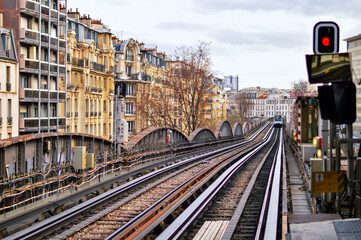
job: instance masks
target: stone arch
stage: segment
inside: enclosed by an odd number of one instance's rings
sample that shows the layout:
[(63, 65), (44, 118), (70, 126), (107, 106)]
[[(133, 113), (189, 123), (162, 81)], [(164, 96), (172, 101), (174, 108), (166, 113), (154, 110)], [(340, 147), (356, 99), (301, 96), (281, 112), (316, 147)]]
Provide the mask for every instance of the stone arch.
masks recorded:
[(239, 136), (243, 136), (243, 132), (242, 127), (240, 123), (235, 123), (232, 129), (233, 135), (234, 137)]
[(221, 137), (233, 137), (232, 129), (229, 122), (225, 120), (223, 120), (218, 124), (215, 132), (215, 136), (219, 139)]
[(248, 122), (244, 122), (242, 127), (243, 131), (244, 134), (248, 133), (250, 131), (251, 127), (249, 123)]
[(188, 137), (189, 142), (204, 142), (208, 140), (216, 140), (216, 138), (214, 134), (211, 130), (204, 128), (200, 128), (198, 129), (197, 129), (190, 134), (189, 139)]
[[(170, 143), (174, 144), (185, 143), (189, 143), (188, 139), (184, 134), (177, 130), (173, 128), (172, 128), (151, 127), (139, 133), (135, 136), (128, 143), (124, 148), (124, 149), (128, 150), (132, 150), (137, 149), (151, 147), (149, 146), (165, 145)], [(171, 135), (170, 136), (168, 140), (170, 142), (166, 143), (166, 138), (169, 133)]]

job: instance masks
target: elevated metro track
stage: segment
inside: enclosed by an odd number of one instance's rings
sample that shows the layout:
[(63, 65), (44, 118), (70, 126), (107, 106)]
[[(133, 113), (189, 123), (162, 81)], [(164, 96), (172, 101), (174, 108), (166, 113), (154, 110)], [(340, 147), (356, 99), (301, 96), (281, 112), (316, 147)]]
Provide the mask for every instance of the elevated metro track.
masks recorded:
[[(56, 213), (64, 210), (81, 201), (92, 198), (105, 191), (115, 187), (135, 177), (142, 175), (147, 172), (181, 160), (182, 158), (188, 158), (193, 155), (208, 151), (216, 146), (223, 146), (233, 144), (235, 139), (229, 138), (226, 138), (215, 141), (209, 141), (188, 145), (184, 145), (178, 148), (169, 149), (161, 153), (157, 151), (160, 156), (158, 156), (154, 153), (143, 153), (126, 162), (122, 159), (117, 159), (99, 164), (96, 168), (89, 171), (83, 171), (81, 175), (82, 180), (80, 185), (69, 183), (69, 179), (73, 178), (78, 181), (75, 175), (79, 175), (79, 173), (60, 176), (54, 175), (52, 181), (45, 181), (50, 191), (45, 195), (41, 193), (38, 197), (32, 193), (30, 198), (18, 191), (11, 195), (12, 199), (16, 200), (15, 204), (3, 205), (2, 209), (3, 213), (1, 216), (0, 227), (4, 235), (17, 231), (21, 228), (22, 223), (42, 220)], [(102, 139), (78, 135), (71, 135), (70, 139), (74, 141), (80, 141), (76, 144), (83, 144), (91, 140), (99, 142), (88, 143), (92, 147), (99, 149), (106, 145), (110, 150), (112, 146), (112, 142), (107, 142)], [(30, 176), (24, 176), (13, 179), (13, 181), (4, 181), (3, 184), (12, 184), (18, 181), (31, 181), (32, 176), (36, 175), (37, 173), (33, 173), (34, 175)], [(21, 202), (17, 196), (21, 196), (30, 202)], [(64, 172), (71, 170), (71, 166), (66, 167), (62, 166)], [(52, 137), (61, 140), (62, 136), (51, 135), (47, 137)], [(18, 143), (28, 145), (28, 141), (19, 140)], [(38, 187), (44, 187), (44, 182), (40, 182)], [(28, 182), (27, 185), (35, 186), (33, 182)], [(42, 135), (42, 141), (47, 141), (46, 137)], [(17, 216), (21, 216), (22, 222), (18, 221)], [(237, 138), (236, 141), (242, 141), (242, 138)], [(34, 141), (39, 141), (39, 139), (34, 138)], [(39, 177), (44, 175), (38, 173)], [(43, 188), (40, 192), (44, 192)], [(34, 182), (37, 179), (33, 178)], [(59, 188), (61, 185), (63, 189)], [(98, 152), (104, 154), (104, 152)]]

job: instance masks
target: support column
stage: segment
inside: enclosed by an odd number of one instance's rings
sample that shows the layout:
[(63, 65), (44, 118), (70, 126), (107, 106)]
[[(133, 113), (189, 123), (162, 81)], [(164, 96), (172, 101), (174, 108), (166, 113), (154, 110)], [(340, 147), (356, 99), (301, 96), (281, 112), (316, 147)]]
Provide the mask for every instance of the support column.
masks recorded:
[(25, 159), (26, 143), (24, 142), (18, 144), (18, 150), (16, 168), (17, 166), (16, 174), (20, 174), (25, 172)]

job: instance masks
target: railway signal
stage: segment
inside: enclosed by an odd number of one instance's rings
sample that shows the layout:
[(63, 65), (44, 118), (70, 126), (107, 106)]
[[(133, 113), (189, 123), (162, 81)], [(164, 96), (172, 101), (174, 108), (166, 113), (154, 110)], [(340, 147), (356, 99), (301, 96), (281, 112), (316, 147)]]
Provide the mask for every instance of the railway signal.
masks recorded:
[(336, 53), (339, 51), (339, 28), (337, 24), (333, 22), (319, 22), (314, 26), (313, 43), (313, 49), (315, 54)]

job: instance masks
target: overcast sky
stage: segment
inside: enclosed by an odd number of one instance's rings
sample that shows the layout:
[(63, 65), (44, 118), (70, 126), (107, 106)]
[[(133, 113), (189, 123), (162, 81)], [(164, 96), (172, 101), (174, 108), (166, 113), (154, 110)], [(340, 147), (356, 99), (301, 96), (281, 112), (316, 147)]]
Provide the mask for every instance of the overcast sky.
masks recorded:
[(264, 87), (291, 88), (292, 82), (302, 79), (307, 81), (305, 58), (305, 54), (312, 54), (312, 37), (314, 24), (320, 21), (335, 21), (340, 26), (340, 51), (346, 51), (346, 43), (341, 40), (361, 33), (361, 2), (357, 0), (264, 0), (260, 1), (248, 0), (149, 0), (68, 0), (68, 8), (78, 8), (81, 14), (89, 14), (94, 19), (100, 19), (111, 28), (114, 34), (123, 39), (133, 38), (148, 44), (156, 44), (159, 51), (164, 51), (170, 56), (178, 45), (196, 46), (198, 41), (211, 42), (211, 56), (213, 64), (213, 69), (221, 75), (238, 75), (240, 79), (240, 88), (260, 86)]

